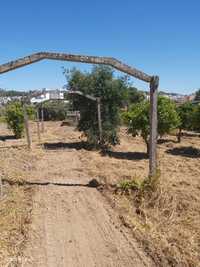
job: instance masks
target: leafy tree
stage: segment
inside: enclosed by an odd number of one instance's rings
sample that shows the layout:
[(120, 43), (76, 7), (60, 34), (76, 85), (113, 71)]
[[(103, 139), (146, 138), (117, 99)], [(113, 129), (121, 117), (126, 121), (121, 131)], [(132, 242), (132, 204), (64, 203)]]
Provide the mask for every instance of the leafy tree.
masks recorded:
[(14, 133), (16, 138), (21, 138), (24, 130), (24, 119), (23, 110), (22, 106), (20, 102), (13, 102), (9, 104), (8, 104), (6, 108), (6, 121), (8, 125), (9, 128), (13, 130)]
[[(148, 101), (144, 101), (137, 104), (133, 105), (129, 111), (124, 113), (123, 117), (125, 122), (128, 126), (128, 132), (132, 134), (134, 136), (141, 135), (145, 142), (147, 146), (147, 152), (149, 155), (149, 142), (150, 126), (149, 117), (150, 104)], [(176, 111), (175, 104), (169, 99), (168, 98), (159, 96), (158, 99), (158, 135), (163, 136), (163, 135), (168, 133), (173, 129), (178, 127), (180, 122), (180, 120)]]
[[(126, 88), (126, 84), (124, 80), (119, 78), (114, 78), (113, 70), (107, 66), (94, 66), (91, 72), (82, 72), (73, 68), (71, 71), (64, 71), (68, 81), (68, 89), (71, 89), (81, 91), (86, 94), (101, 98), (101, 112), (102, 122), (103, 136), (102, 145), (106, 146), (118, 144), (119, 140), (117, 133), (120, 121), (119, 110), (123, 103), (123, 93)], [(74, 109), (79, 110), (81, 115), (80, 120), (78, 125), (78, 129), (86, 134), (89, 143), (97, 145), (99, 142), (99, 132), (97, 116), (97, 103), (93, 101), (89, 100), (83, 96), (77, 96), (73, 95), (73, 99)]]
[(192, 115), (192, 120), (193, 130), (198, 131), (200, 131), (200, 105), (196, 105), (194, 108), (193, 117)]
[(29, 120), (34, 120), (36, 117), (36, 110), (34, 105), (26, 105), (26, 110)]
[(200, 101), (200, 89), (198, 89), (195, 94), (195, 99), (196, 101)]
[[(24, 130), (24, 115), (22, 103), (18, 101), (17, 101), (9, 103), (6, 107), (5, 116), (5, 118), (9, 128), (14, 132), (16, 138), (21, 138)], [(30, 119), (34, 119), (35, 115), (35, 111), (34, 107), (30, 105), (26, 107), (27, 114), (29, 118)]]
[(137, 88), (131, 86), (127, 88), (126, 91), (126, 97), (125, 95), (127, 102), (128, 106), (132, 105), (130, 104), (141, 102), (145, 100), (145, 94), (137, 89)]
[[(43, 102), (44, 120), (65, 120), (67, 115), (67, 111), (69, 110), (69, 104), (62, 101), (56, 100), (51, 100), (53, 101), (48, 101), (44, 103)], [(39, 112), (40, 110), (40, 105), (39, 107)], [(40, 115), (40, 112), (39, 113)]]
[(182, 130), (192, 130), (193, 128), (193, 123), (194, 109), (194, 105), (190, 102), (189, 101), (177, 107), (177, 111), (180, 119), (179, 129), (178, 136), (178, 142), (181, 142)]

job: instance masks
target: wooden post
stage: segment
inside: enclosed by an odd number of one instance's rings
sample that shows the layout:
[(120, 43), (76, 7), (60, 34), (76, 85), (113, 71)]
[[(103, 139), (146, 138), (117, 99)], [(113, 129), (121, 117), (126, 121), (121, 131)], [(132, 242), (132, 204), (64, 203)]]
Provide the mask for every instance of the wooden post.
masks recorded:
[(38, 109), (37, 112), (37, 119), (36, 117), (37, 121), (37, 130), (38, 140), (39, 144), (41, 141), (40, 128), (39, 114), (39, 113)]
[(159, 77), (157, 76), (153, 76), (150, 83), (150, 130), (149, 149), (149, 177), (151, 177), (155, 175), (157, 170), (157, 122), (157, 98), (159, 82)]
[(26, 110), (26, 106), (27, 105), (23, 104), (24, 119), (25, 129), (26, 137), (27, 139), (28, 149), (31, 149), (31, 141), (30, 132), (28, 118)]
[(3, 189), (2, 178), (2, 174), (0, 174), (0, 200), (3, 196)]
[(102, 142), (102, 127), (101, 112), (101, 102), (100, 97), (98, 97), (96, 98), (97, 102), (97, 106), (98, 120), (99, 134), (99, 138), (101, 144)]
[(44, 112), (42, 104), (41, 107), (41, 127), (42, 125), (41, 129), (43, 130), (41, 130), (43, 134), (44, 132)]

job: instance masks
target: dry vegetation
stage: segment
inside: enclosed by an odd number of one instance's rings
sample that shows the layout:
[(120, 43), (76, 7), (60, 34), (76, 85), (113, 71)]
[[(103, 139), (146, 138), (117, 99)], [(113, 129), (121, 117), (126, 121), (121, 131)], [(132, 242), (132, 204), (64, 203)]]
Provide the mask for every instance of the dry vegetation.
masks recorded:
[[(138, 192), (132, 190), (130, 194), (126, 194), (121, 191), (116, 192), (111, 185), (118, 184), (123, 180), (127, 180), (136, 179), (141, 180), (148, 175), (148, 160), (145, 153), (146, 149), (143, 141), (139, 137), (133, 138), (127, 135), (124, 128), (121, 132), (121, 144), (115, 148), (106, 155), (103, 155), (97, 151), (89, 150), (82, 147), (78, 132), (74, 132), (72, 128), (64, 126), (60, 128), (60, 123), (55, 122), (46, 124), (46, 131), (42, 138), (42, 142), (58, 144), (55, 149), (78, 149), (78, 158), (82, 161), (84, 168), (84, 173), (86, 173), (92, 178), (97, 178), (108, 185), (103, 191), (104, 195), (119, 212), (121, 220), (126, 226), (131, 228), (133, 235), (144, 248), (146, 252), (153, 258), (157, 266), (200, 266), (200, 166), (200, 138), (197, 136), (185, 136), (181, 144), (176, 143), (176, 138), (173, 136), (167, 136), (163, 142), (159, 144), (159, 167), (161, 171), (160, 181), (156, 191), (151, 194), (144, 194), (138, 199)], [(5, 259), (5, 255), (9, 256), (18, 255), (19, 248), (25, 243), (19, 241), (26, 237), (26, 232), (23, 225), (29, 222), (28, 215), (30, 212), (31, 206), (30, 193), (28, 188), (20, 188), (16, 186), (12, 186), (12, 190), (8, 189), (7, 197), (1, 202), (0, 213), (1, 211), (0, 231), (1, 235), (0, 244), (0, 257)], [(43, 152), (41, 148), (35, 146), (31, 153), (22, 147), (18, 149), (14, 148), (4, 149), (0, 148), (1, 158), (5, 159), (1, 162), (1, 172), (9, 179), (25, 179), (34, 167), (34, 161), (39, 160)], [(10, 145), (18, 142), (9, 140), (5, 142), (1, 142), (1, 147)], [(37, 138), (34, 126), (34, 142)], [(24, 140), (20, 140), (18, 144), (24, 144)]]
[[(21, 187), (14, 183), (17, 182), (21, 182), (27, 178), (40, 154), (36, 150), (29, 152), (26, 148), (24, 139), (18, 140), (13, 139), (11, 132), (6, 128), (4, 124), (1, 124), (0, 133), (1, 139), (7, 138), (6, 141), (0, 141), (0, 156), (1, 160), (0, 167), (0, 174), (4, 182), (3, 189), (3, 196), (0, 202), (0, 266), (21, 266), (21, 261), (23, 254), (23, 249), (27, 239), (29, 226), (31, 221), (32, 200), (32, 196), (34, 192), (33, 188), (27, 186)], [(13, 185), (11, 187), (8, 182)]]
[[(114, 193), (111, 187), (104, 191), (105, 195), (120, 212), (122, 221), (129, 227), (132, 228), (133, 234), (143, 246), (146, 251), (154, 260), (158, 266), (200, 266), (200, 167), (200, 138), (196, 136), (185, 136), (181, 144), (177, 144), (175, 136), (167, 136), (162, 144), (159, 144), (159, 167), (161, 171), (160, 180), (156, 191), (150, 194), (139, 195), (139, 202), (138, 199), (138, 192), (132, 192), (127, 195), (122, 192)], [(81, 158), (84, 162), (88, 172), (93, 177), (98, 177), (108, 184), (118, 183), (122, 180), (141, 180), (147, 176), (148, 168), (148, 161), (145, 157), (145, 146), (140, 138), (136, 138), (128, 137), (123, 129), (121, 133), (121, 145), (117, 147), (107, 156), (102, 156), (98, 153), (93, 151), (90, 153), (83, 151)], [(109, 192), (113, 192), (112, 196)]]
[(15, 186), (11, 188), (8, 187), (6, 191), (7, 191), (5, 196), (3, 200), (1, 200), (0, 211), (0, 266), (20, 266), (23, 250), (27, 238), (30, 221), (31, 210), (32, 206), (31, 197), (32, 193), (32, 189), (27, 187), (26, 188), (22, 188)]

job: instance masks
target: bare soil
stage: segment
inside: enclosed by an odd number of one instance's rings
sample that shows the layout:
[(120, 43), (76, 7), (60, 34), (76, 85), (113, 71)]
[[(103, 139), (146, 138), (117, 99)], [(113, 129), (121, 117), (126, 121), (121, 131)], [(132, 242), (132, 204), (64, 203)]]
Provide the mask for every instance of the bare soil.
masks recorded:
[[(31, 220), (32, 221), (22, 255), (18, 261), (16, 266), (109, 266), (153, 266), (151, 260), (138, 245), (136, 241), (131, 238), (129, 230), (124, 227), (119, 219), (118, 215), (110, 206), (96, 189), (86, 186), (91, 179), (86, 172), (80, 158), (81, 151), (73, 148), (63, 149), (49, 149), (47, 145), (39, 148), (34, 141), (32, 151), (28, 152), (25, 148), (21, 147), (25, 142), (25, 140), (9, 140), (2, 141), (2, 156), (7, 159), (2, 162), (3, 173), (7, 180), (17, 184), (24, 181), (31, 183), (41, 183), (41, 185), (33, 185), (35, 193), (33, 197), (33, 202)], [(79, 143), (78, 133), (74, 133), (73, 129), (69, 127), (60, 127), (58, 123), (51, 124), (47, 125), (47, 130), (43, 137), (43, 142), (50, 143), (53, 141), (66, 143), (75, 140)], [(32, 132), (35, 139), (34, 125), (32, 125)], [(13, 157), (11, 157), (9, 150), (13, 152)], [(23, 169), (20, 173), (20, 169), (24, 163)], [(29, 162), (24, 158), (26, 154)], [(26, 187), (26, 183), (22, 186)], [(14, 265), (14, 261), (10, 263)]]
[[(87, 148), (80, 138), (80, 134), (68, 126), (60, 127), (59, 121), (45, 124), (46, 131), (42, 136), (43, 147), (37, 145), (36, 125), (32, 124), (33, 148), (30, 153), (22, 146), (26, 143), (24, 139), (18, 140), (6, 139), (6, 141), (0, 141), (1, 167), (5, 176), (12, 181), (24, 180), (42, 185), (34, 185), (33, 206), (31, 218), (32, 222), (23, 253), (22, 261), (20, 266), (172, 266), (199, 266), (200, 258), (200, 167), (200, 138), (196, 136), (184, 136), (182, 144), (177, 144), (175, 136), (167, 136), (159, 145), (159, 165), (161, 172), (160, 182), (157, 191), (149, 198), (144, 197), (139, 207), (139, 212), (133, 195), (115, 194), (109, 185), (118, 183), (124, 179), (144, 179), (148, 174), (148, 160), (146, 156), (146, 148), (141, 138), (128, 137), (124, 129), (120, 130), (121, 144), (114, 148), (105, 155)], [(93, 177), (107, 185), (102, 194), (95, 189), (85, 186)], [(5, 136), (9, 133), (3, 125), (1, 129)], [(46, 181), (49, 185), (43, 185)]]
[(106, 203), (98, 191), (94, 188), (90, 188), (82, 186), (88, 183), (90, 178), (86, 176), (84, 172), (76, 150), (62, 150), (60, 151), (49, 151), (45, 153), (41, 160), (37, 165), (32, 177), (33, 181), (48, 181), (51, 183), (56, 182), (64, 185), (57, 186), (53, 185), (45, 186), (39, 186), (34, 199), (33, 212), (33, 220), (30, 238), (27, 244), (27, 250), (24, 252), (25, 258), (24, 266), (134, 266), (149, 266), (150, 261), (138, 247), (136, 240), (131, 240), (127, 231), (121, 224), (117, 216)]

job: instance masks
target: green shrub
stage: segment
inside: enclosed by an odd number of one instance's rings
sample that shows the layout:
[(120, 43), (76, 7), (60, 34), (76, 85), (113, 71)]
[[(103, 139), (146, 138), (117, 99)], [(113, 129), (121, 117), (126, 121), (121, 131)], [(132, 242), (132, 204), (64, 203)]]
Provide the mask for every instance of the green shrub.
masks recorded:
[(6, 108), (6, 121), (8, 125), (9, 128), (13, 131), (16, 138), (21, 138), (24, 130), (24, 121), (23, 108), (21, 103), (19, 102), (15, 102), (8, 104)]
[(124, 192), (128, 192), (130, 190), (138, 190), (140, 186), (139, 182), (135, 180), (123, 180), (119, 182), (118, 188), (119, 188)]
[[(53, 100), (43, 103), (44, 118), (44, 120), (48, 121), (51, 120), (56, 121), (65, 120), (67, 115), (67, 111), (69, 110), (69, 104), (59, 100)], [(39, 105), (39, 112), (41, 118), (41, 108)]]
[[(124, 122), (128, 125), (128, 132), (130, 133), (134, 136), (141, 135), (145, 142), (147, 146), (147, 154), (149, 154), (149, 145), (150, 123), (150, 105), (149, 101), (144, 101), (134, 105), (133, 104), (129, 111), (124, 113), (123, 118), (124, 118)], [(170, 131), (179, 127), (180, 123), (180, 119), (176, 111), (176, 108), (174, 103), (169, 99), (165, 97), (158, 97), (158, 135), (162, 136), (166, 134), (170, 133)]]
[(157, 170), (155, 175), (150, 177), (150, 176), (144, 178), (143, 180), (139, 179), (136, 177), (130, 180), (123, 180), (117, 185), (117, 189), (116, 192), (121, 191), (119, 192), (125, 193), (129, 193), (135, 191), (137, 192), (137, 195), (141, 197), (147, 193), (150, 194), (158, 190), (160, 183), (160, 179), (161, 175), (160, 170)]
[(180, 122), (178, 135), (177, 137), (179, 142), (181, 142), (182, 130), (192, 130), (194, 128), (193, 125), (194, 107), (194, 106), (191, 102), (187, 101), (189, 102), (184, 103), (181, 105), (177, 107), (177, 111), (180, 118)]
[(34, 106), (32, 105), (27, 105), (26, 108), (26, 110), (29, 120), (34, 120), (36, 117), (36, 110)]
[(194, 109), (192, 120), (193, 130), (200, 132), (200, 104), (199, 104), (195, 106)]
[[(106, 66), (94, 66), (91, 72), (85, 73), (74, 69), (67, 73), (68, 85), (68, 89), (71, 89), (81, 91), (86, 94), (101, 98), (101, 107), (102, 129), (103, 130), (101, 144), (103, 147), (117, 144), (119, 141), (118, 135), (118, 131), (120, 123), (120, 117), (119, 112), (123, 102), (124, 98), (124, 91), (126, 88), (126, 84), (124, 80), (119, 78), (115, 78), (113, 72), (111, 68)], [(80, 120), (78, 125), (78, 129), (84, 132), (87, 137), (88, 142), (94, 145), (98, 145), (100, 143), (99, 136), (98, 120), (97, 119), (97, 104), (95, 101), (89, 100), (83, 96), (77, 96), (73, 95), (72, 98), (74, 109), (80, 111)]]

